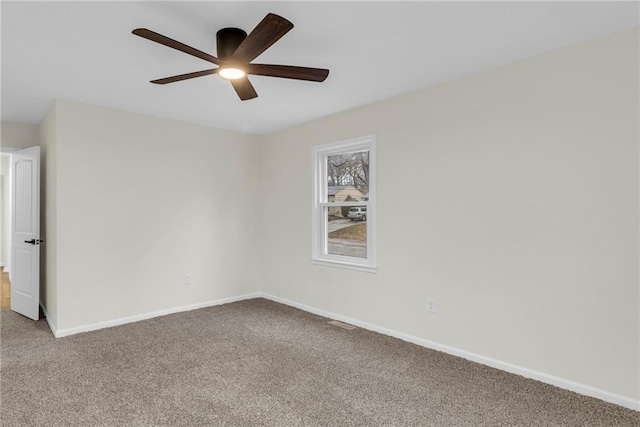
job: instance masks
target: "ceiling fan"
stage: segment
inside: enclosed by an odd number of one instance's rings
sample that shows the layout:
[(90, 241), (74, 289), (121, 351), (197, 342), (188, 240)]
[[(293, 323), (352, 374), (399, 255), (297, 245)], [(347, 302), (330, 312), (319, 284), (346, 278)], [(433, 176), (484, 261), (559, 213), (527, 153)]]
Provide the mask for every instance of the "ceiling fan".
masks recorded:
[(248, 74), (321, 82), (327, 78), (330, 70), (324, 69), (284, 65), (256, 64), (251, 62), (293, 28), (293, 24), (287, 20), (270, 12), (254, 29), (249, 35), (243, 30), (236, 28), (223, 28), (216, 33), (217, 57), (211, 55), (145, 28), (138, 28), (131, 32), (136, 35), (194, 56), (217, 65), (219, 67), (150, 81), (156, 84), (165, 84), (215, 74), (229, 81), (242, 101), (252, 99), (258, 96), (247, 76)]

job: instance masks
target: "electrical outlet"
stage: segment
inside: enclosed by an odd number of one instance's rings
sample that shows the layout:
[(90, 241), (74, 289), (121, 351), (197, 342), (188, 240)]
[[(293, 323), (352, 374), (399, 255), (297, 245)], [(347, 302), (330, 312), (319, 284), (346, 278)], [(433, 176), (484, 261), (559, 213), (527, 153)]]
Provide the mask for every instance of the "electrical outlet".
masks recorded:
[(185, 285), (191, 285), (191, 275), (192, 274), (189, 273), (185, 274)]
[(436, 300), (432, 299), (428, 299), (427, 302), (427, 311), (430, 313), (436, 313), (438, 308), (438, 304)]

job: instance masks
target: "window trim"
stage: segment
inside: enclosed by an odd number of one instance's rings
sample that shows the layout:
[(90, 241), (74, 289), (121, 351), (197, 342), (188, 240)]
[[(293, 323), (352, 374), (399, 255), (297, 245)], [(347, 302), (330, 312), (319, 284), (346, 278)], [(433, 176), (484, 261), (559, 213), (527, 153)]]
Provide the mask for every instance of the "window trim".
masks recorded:
[[(373, 273), (377, 273), (376, 246), (376, 219), (377, 215), (376, 204), (376, 136), (375, 134), (313, 146), (311, 155), (312, 169), (312, 251), (311, 264), (349, 269)], [(369, 201), (357, 202), (336, 202), (329, 204), (326, 198), (328, 185), (326, 181), (327, 172), (326, 160), (327, 156), (349, 153), (359, 151), (369, 151)], [(327, 238), (326, 240), (327, 206), (367, 206), (367, 259), (336, 255), (326, 253)]]

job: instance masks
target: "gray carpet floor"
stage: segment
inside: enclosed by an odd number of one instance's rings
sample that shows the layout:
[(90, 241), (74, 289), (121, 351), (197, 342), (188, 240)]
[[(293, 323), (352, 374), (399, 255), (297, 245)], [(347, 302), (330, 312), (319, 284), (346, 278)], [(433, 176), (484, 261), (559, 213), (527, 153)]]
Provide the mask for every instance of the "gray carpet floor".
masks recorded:
[(1, 413), (2, 426), (457, 426), (640, 426), (640, 413), (362, 329), (346, 330), (328, 323), (328, 319), (260, 298), (231, 304), (191, 311), (60, 339), (53, 338), (45, 320), (34, 322), (9, 311), (1, 312)]

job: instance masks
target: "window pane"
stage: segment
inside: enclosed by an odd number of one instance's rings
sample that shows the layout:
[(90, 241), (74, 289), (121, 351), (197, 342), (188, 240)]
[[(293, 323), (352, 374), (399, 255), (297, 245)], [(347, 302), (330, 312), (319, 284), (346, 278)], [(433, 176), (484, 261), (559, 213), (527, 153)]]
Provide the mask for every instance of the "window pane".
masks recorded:
[(356, 152), (337, 155), (327, 156), (327, 174), (326, 178), (327, 186), (327, 202), (338, 202), (361, 201), (368, 200), (369, 186), (369, 151)]
[(328, 212), (326, 228), (327, 232), (327, 252), (331, 255), (337, 255), (361, 258), (367, 258), (367, 206), (346, 206), (344, 207), (327, 207)]

